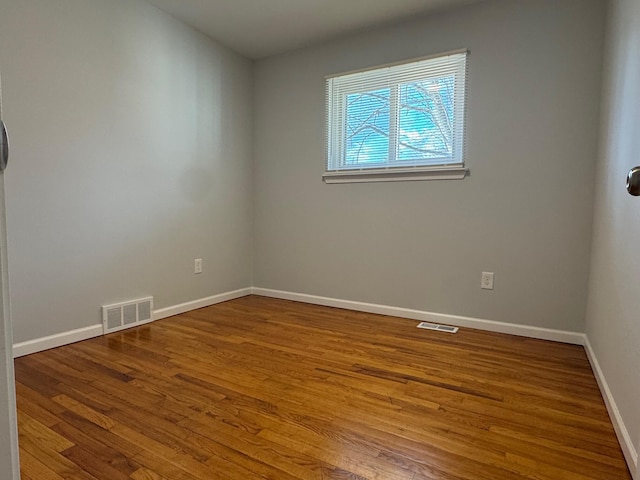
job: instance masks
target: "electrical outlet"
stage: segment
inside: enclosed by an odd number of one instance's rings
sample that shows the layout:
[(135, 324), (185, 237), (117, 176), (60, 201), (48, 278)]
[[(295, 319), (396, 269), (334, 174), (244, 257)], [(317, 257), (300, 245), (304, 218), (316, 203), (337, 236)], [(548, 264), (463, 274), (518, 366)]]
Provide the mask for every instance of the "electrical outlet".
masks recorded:
[(195, 259), (194, 262), (194, 273), (197, 274), (201, 274), (203, 270), (202, 261), (202, 259)]
[(482, 272), (481, 281), (481, 287), (482, 289), (493, 290), (494, 286), (494, 273), (492, 272)]

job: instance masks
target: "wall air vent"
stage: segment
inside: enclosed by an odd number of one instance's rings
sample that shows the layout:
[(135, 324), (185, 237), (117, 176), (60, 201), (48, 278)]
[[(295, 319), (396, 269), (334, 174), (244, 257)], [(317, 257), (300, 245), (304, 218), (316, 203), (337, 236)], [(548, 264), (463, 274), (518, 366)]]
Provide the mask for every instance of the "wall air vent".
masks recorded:
[(422, 322), (416, 327), (423, 329), (439, 331), (450, 333), (458, 333), (458, 327), (443, 325), (435, 324), (426, 322)]
[(111, 333), (152, 322), (153, 302), (153, 297), (144, 298), (105, 306), (102, 306), (103, 334)]

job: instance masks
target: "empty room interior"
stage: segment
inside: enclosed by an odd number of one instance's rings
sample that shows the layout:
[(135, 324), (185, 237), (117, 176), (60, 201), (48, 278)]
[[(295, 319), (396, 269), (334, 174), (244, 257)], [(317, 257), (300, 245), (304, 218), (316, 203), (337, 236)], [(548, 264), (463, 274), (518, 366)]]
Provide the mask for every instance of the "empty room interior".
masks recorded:
[(0, 480), (352, 479), (357, 480), (639, 480), (640, 409), (640, 1), (631, 0), (0, 0), (0, 79), (1, 83), (0, 204)]

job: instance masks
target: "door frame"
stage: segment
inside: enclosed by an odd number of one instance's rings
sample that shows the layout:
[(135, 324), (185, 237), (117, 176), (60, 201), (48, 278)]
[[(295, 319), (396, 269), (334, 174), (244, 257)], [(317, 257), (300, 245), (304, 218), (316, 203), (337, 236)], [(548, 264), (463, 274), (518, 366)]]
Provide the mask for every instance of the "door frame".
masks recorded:
[[(0, 478), (15, 480), (20, 480), (20, 472), (15, 385), (12, 324), (9, 294), (9, 280), (7, 254), (7, 242), (4, 177), (4, 172), (0, 172)], [(2, 89), (0, 80), (0, 119), (2, 119)]]

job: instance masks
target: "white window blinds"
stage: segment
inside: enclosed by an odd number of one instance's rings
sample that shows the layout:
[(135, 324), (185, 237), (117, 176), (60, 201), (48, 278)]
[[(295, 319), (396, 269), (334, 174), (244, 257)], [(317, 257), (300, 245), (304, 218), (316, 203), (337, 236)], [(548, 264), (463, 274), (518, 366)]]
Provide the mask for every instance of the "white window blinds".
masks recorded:
[(327, 172), (360, 171), (367, 173), (377, 169), (427, 169), (445, 166), (464, 166), (464, 156), (466, 67), (467, 51), (457, 51), (435, 57), (328, 77), (326, 82), (327, 104)]

